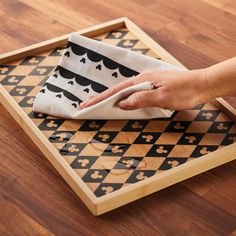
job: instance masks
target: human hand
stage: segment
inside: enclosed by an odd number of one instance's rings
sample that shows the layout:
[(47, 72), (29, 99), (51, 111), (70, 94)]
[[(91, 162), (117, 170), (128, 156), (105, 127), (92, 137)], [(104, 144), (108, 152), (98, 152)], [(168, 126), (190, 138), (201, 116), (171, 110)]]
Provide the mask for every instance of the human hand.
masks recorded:
[(87, 101), (80, 104), (81, 109), (94, 105), (116, 93), (128, 87), (147, 81), (151, 82), (157, 89), (152, 90), (135, 92), (126, 98), (119, 101), (117, 105), (122, 109), (126, 110), (130, 110), (147, 107), (160, 107), (166, 109), (178, 110), (189, 109), (210, 99), (213, 96), (207, 88), (208, 85), (206, 77), (206, 69), (200, 69), (202, 70), (182, 71), (175, 71), (153, 70), (142, 73), (135, 77), (118, 84), (112, 87), (100, 94), (92, 97)]

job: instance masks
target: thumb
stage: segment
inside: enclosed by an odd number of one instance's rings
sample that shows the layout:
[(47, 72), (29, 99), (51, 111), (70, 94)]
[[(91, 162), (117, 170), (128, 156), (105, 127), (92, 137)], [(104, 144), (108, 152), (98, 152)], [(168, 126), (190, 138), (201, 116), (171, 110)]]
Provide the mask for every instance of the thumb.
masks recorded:
[(155, 95), (154, 91), (142, 91), (131, 94), (128, 98), (122, 100), (118, 103), (118, 107), (124, 110), (132, 110), (145, 107), (152, 107), (156, 106), (155, 101)]

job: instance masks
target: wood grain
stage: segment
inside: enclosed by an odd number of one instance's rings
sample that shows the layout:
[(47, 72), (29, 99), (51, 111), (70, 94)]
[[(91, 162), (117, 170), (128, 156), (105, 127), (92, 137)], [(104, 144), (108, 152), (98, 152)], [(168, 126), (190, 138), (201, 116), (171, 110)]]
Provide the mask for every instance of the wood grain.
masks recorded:
[[(197, 235), (204, 233), (210, 235), (221, 235), (236, 234), (236, 189), (234, 185), (236, 178), (236, 161), (232, 162), (140, 200), (97, 218), (91, 214), (21, 129), (0, 104), (0, 162), (0, 189), (1, 195), (0, 212), (0, 235), (102, 235), (161, 235), (182, 235), (186, 234)], [(14, 1), (0, 0), (0, 52), (2, 53), (64, 34), (101, 22), (124, 16), (128, 16), (185, 65), (190, 69), (204, 67), (228, 58), (235, 56), (236, 40), (236, 8), (234, 0), (207, 0), (191, 1), (187, 0), (145, 1), (138, 0), (104, 1), (93, 0), (84, 2), (80, 0), (58, 1), (42, 1), (18, 0)]]

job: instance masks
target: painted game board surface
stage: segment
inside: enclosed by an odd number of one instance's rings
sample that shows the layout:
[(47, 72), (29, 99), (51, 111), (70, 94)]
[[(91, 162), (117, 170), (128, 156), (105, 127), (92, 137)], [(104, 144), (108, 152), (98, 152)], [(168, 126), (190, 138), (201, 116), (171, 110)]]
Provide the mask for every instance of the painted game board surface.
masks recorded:
[[(32, 106), (35, 97), (56, 66), (63, 52), (63, 48), (55, 48), (55, 49), (5, 65), (0, 65), (0, 81), (4, 87), (60, 153), (61, 157), (67, 161), (73, 171), (77, 173), (96, 196), (100, 197), (125, 187), (136, 183), (154, 175), (160, 174), (197, 158), (204, 158), (204, 155), (236, 141), (236, 128), (235, 123), (219, 110), (211, 104), (204, 104), (190, 110), (175, 112), (170, 118), (164, 119), (142, 120), (126, 120), (116, 121), (98, 120), (84, 121), (62, 119), (32, 112)], [(138, 52), (160, 59), (158, 55), (154, 54), (147, 46), (126, 29), (119, 29), (97, 36), (96, 39), (106, 43), (129, 49)]]

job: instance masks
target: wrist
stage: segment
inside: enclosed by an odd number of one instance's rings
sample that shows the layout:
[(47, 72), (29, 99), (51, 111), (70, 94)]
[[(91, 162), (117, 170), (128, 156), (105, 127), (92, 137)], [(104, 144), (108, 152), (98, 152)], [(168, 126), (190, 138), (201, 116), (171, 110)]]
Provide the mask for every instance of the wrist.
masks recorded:
[(217, 75), (212, 67), (208, 67), (208, 68), (201, 69), (199, 70), (200, 76), (200, 81), (199, 86), (201, 86), (202, 99), (203, 101), (201, 102), (206, 102), (216, 98), (219, 97), (224, 96), (226, 92), (220, 78)]
[(217, 97), (216, 92), (214, 88), (214, 82), (211, 77), (208, 68), (203, 68), (205, 69), (199, 69), (191, 71), (195, 74), (194, 79), (195, 81), (195, 85), (197, 89), (198, 94), (197, 95), (197, 103), (199, 104), (207, 102), (211, 100), (216, 97)]
[(236, 58), (233, 58), (226, 61), (216, 64), (205, 69), (206, 79), (208, 82), (209, 87), (209, 91), (211, 94), (212, 98), (227, 96), (235, 96), (236, 80), (236, 71), (235, 67), (236, 63)]
[(191, 78), (193, 78), (195, 82), (194, 84), (197, 89), (197, 102), (200, 104), (208, 101), (218, 97), (231, 96), (235, 96), (236, 94), (236, 66), (235, 68), (236, 62), (236, 57), (223, 62), (214, 65), (204, 69), (194, 70), (189, 72), (194, 74), (192, 74)]

